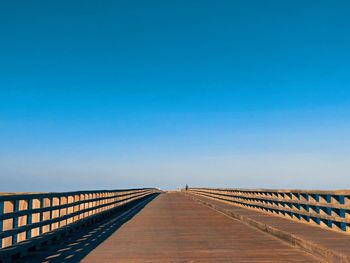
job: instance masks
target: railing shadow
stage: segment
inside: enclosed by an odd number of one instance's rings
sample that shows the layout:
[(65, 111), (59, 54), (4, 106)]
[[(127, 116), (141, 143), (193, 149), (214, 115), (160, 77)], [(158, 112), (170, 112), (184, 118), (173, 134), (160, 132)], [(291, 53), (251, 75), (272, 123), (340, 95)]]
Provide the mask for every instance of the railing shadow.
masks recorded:
[(15, 261), (17, 263), (30, 263), (45, 262), (49, 263), (68, 262), (70, 263), (75, 262), (79, 262), (100, 244), (114, 233), (125, 223), (131, 219), (155, 198), (159, 195), (158, 193), (144, 200), (140, 203), (136, 204), (129, 208), (116, 214), (112, 217), (104, 220), (97, 224), (85, 228), (67, 237), (61, 239), (49, 245), (37, 250), (33, 251), (26, 256)]

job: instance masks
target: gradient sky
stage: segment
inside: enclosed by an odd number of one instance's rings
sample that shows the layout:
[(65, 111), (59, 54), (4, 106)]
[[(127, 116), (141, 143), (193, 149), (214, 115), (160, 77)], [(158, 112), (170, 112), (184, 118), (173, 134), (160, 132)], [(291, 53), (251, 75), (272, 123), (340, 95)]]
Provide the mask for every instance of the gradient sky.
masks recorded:
[(72, 1), (34, 1), (1, 1), (0, 14), (0, 191), (64, 191), (86, 189), (110, 189), (153, 186), (168, 189), (180, 187), (187, 183), (191, 186), (266, 188), (317, 188), (321, 189), (350, 188), (350, 1), (253, 1), (207, 1), (203, 0), (135, 1), (78, 0)]

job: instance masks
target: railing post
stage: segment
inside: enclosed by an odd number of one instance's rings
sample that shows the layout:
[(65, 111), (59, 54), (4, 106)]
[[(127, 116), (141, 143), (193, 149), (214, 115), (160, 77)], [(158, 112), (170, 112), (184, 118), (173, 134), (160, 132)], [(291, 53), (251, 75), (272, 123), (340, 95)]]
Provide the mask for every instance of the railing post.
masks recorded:
[[(16, 227), (19, 227), (27, 225), (27, 222), (28, 216), (26, 215), (22, 216), (17, 217), (16, 224), (15, 228)], [(17, 211), (22, 211), (28, 209), (28, 200), (18, 200), (18, 206)], [(18, 233), (17, 236), (16, 243), (19, 242), (26, 240), (27, 234), (25, 230), (24, 232)]]
[(69, 224), (73, 222), (73, 217), (70, 216), (72, 214), (74, 210), (74, 206), (72, 205), (74, 202), (74, 196), (69, 195), (68, 197), (67, 204), (70, 206), (67, 209), (67, 215), (69, 215), (70, 217), (67, 220), (67, 224)]
[[(61, 198), (60, 196), (60, 203), (58, 204), (62, 205), (66, 205), (67, 203), (67, 198), (66, 196), (62, 196)], [(67, 215), (67, 208), (61, 208), (59, 214), (60, 217)], [(59, 227), (65, 226), (67, 224), (67, 220), (65, 219), (61, 221), (60, 222)]]
[[(53, 209), (51, 215), (51, 219), (53, 219), (58, 218), (60, 214), (60, 210), (56, 208), (57, 209)], [(52, 197), (52, 207), (58, 206), (60, 203), (60, 198), (58, 197)], [(54, 230), (58, 228), (59, 226), (59, 222), (56, 222), (51, 224), (51, 230)]]
[[(77, 204), (74, 207), (74, 211), (73, 209), (74, 213), (81, 211), (80, 210), (80, 206), (81, 205)], [(80, 195), (75, 195), (74, 198), (74, 203), (80, 202)], [(73, 221), (74, 222), (78, 221), (79, 220), (79, 216), (81, 215), (78, 214), (74, 216)]]
[[(30, 207), (33, 209), (39, 209), (42, 207), (41, 200), (37, 198), (30, 200)], [(30, 219), (28, 223), (35, 223), (40, 222), (40, 213), (32, 213)], [(31, 237), (34, 237), (40, 235), (40, 228), (38, 227), (28, 231), (32, 232), (31, 233)]]
[[(80, 200), (81, 202), (79, 210), (80, 211), (85, 209), (85, 196), (84, 194), (80, 194)], [(80, 213), (79, 215), (79, 219), (83, 219), (85, 217), (85, 213)]]
[[(3, 203), (2, 201), (3, 207), (3, 211), (2, 211), (4, 214), (14, 212), (15, 205), (14, 201), (4, 201)], [(3, 220), (2, 227), (2, 231), (10, 230), (13, 229), (14, 221), (14, 219), (12, 218), (8, 218), (10, 219)], [(8, 247), (12, 245), (14, 240), (13, 241), (13, 236), (9, 236), (2, 239), (2, 243), (1, 247), (3, 248)]]
[[(52, 201), (51, 197), (44, 197), (46, 198), (42, 198), (42, 208), (50, 208), (52, 205)], [(41, 215), (42, 218), (40, 219), (43, 221), (50, 220), (51, 218), (51, 213), (52, 213), (51, 209), (48, 211), (42, 212)], [(41, 231), (42, 233), (46, 233), (50, 231), (51, 231), (51, 224), (46, 224), (41, 227)]]

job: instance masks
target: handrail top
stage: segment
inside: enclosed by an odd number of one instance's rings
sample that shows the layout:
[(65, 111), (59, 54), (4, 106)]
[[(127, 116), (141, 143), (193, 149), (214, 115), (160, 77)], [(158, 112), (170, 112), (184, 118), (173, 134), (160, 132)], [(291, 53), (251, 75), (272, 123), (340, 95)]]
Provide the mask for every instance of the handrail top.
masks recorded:
[(289, 193), (294, 194), (292, 193), (305, 194), (312, 194), (331, 195), (350, 195), (350, 191), (349, 189), (329, 190), (313, 190), (293, 189), (271, 189), (259, 188), (255, 189), (239, 188), (217, 188), (197, 187), (192, 187), (189, 189), (202, 189), (213, 190), (232, 191), (253, 192), (260, 192), (262, 193), (266, 192), (277, 193)]
[(8, 201), (26, 199), (44, 198), (53, 197), (63, 197), (76, 195), (87, 194), (105, 193), (116, 192), (114, 193), (121, 192), (131, 191), (146, 190), (160, 190), (156, 188), (134, 188), (132, 189), (125, 189), (103, 190), (84, 190), (80, 191), (64, 192), (30, 192), (8, 193), (4, 192), (0, 193), (0, 201)]

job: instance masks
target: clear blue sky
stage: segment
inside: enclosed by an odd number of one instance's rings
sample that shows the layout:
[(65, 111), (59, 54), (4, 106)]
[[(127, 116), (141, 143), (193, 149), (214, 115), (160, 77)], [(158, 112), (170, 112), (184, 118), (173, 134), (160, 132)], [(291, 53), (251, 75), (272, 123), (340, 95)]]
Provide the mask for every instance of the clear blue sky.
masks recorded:
[(33, 1), (2, 1), (0, 12), (0, 191), (54, 191), (154, 186), (167, 189), (176, 188), (187, 183), (191, 186), (289, 188), (350, 188), (350, 3), (346, 1), (207, 1), (203, 0), (149, 1), (62, 1)]

